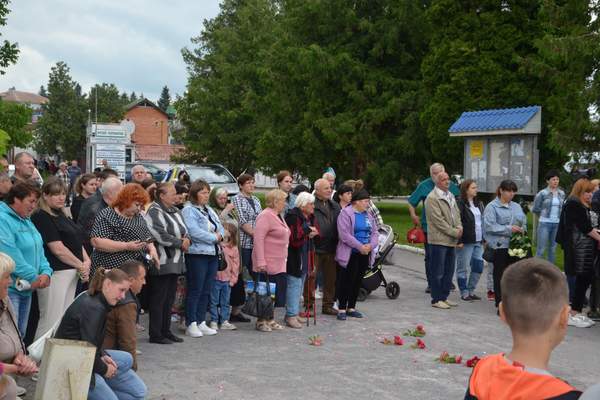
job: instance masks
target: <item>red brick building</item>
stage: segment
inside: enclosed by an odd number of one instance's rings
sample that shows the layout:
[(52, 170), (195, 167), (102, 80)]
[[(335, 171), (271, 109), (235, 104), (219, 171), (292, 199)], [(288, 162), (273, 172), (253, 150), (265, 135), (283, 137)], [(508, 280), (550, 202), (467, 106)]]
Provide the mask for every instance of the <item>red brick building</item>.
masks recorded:
[(169, 115), (161, 110), (156, 104), (144, 98), (127, 105), (124, 119), (132, 121), (135, 125), (135, 129), (131, 136), (132, 143), (135, 147), (135, 160), (153, 162), (159, 164), (168, 164), (172, 155), (184, 146), (170, 144), (169, 126)]

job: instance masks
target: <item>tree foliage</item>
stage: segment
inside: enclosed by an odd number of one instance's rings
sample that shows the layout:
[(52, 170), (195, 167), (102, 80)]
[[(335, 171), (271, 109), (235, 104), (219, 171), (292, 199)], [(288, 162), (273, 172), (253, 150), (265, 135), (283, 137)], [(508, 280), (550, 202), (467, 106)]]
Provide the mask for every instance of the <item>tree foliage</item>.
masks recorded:
[[(18, 59), (19, 51), (17, 43), (12, 43), (6, 40), (0, 43), (0, 75), (5, 75), (5, 69), (10, 65), (16, 63), (17, 59)], [(5, 26), (7, 22), (7, 16), (10, 11), (8, 7), (10, 0), (0, 0), (0, 26)]]
[[(5, 134), (4, 140), (6, 141), (5, 145), (9, 147), (18, 147), (25, 148), (32, 140), (32, 132), (26, 127), (31, 121), (32, 111), (28, 106), (12, 102), (0, 101), (0, 126)], [(0, 154), (4, 154), (5, 151), (0, 151)]]
[(195, 48), (182, 50), (189, 74), (186, 94), (175, 103), (185, 128), (184, 135), (188, 161), (220, 161), (238, 173), (252, 165), (270, 173), (284, 168), (314, 179), (330, 163), (343, 178), (364, 177), (376, 192), (397, 193), (425, 174), (430, 161), (444, 161), (452, 172), (462, 171), (463, 140), (449, 138), (448, 128), (464, 110), (539, 105), (543, 106), (543, 130), (540, 142), (542, 167), (560, 165), (571, 151), (597, 151), (600, 137), (597, 123), (590, 116), (590, 105), (600, 105), (598, 16), (599, 1), (513, 0), (421, 0), (409, 1), (377, 0), (224, 0), (218, 17), (205, 21), (203, 32), (191, 40)]
[(92, 87), (87, 98), (87, 108), (91, 111), (92, 119), (96, 120), (96, 108), (98, 113), (97, 118), (98, 122), (118, 122), (122, 120), (125, 112), (124, 106), (129, 103), (128, 99), (120, 94), (116, 85), (111, 83), (103, 83), (101, 84), (97, 84)]
[(36, 151), (47, 154), (58, 154), (67, 159), (79, 159), (85, 155), (86, 142), (85, 133), (88, 114), (88, 104), (85, 97), (81, 92), (81, 86), (71, 78), (69, 68), (66, 63), (60, 61), (51, 70), (47, 87), (48, 103), (43, 105), (43, 115), (39, 120), (36, 135)]
[(160, 109), (164, 112), (166, 112), (171, 103), (171, 98), (168, 87), (164, 86), (162, 89), (160, 97), (157, 104)]

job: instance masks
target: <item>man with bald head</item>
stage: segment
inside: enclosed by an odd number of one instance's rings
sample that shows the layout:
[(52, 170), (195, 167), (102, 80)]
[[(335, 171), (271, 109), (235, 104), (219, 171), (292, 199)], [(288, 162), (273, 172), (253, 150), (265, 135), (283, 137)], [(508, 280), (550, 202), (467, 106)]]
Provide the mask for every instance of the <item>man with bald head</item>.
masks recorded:
[(133, 183), (137, 183), (141, 185), (147, 178), (147, 172), (144, 166), (140, 164), (136, 164), (136, 165), (132, 167), (131, 174), (131, 182)]
[(89, 254), (91, 254), (92, 248), (90, 241), (89, 234), (93, 226), (97, 213), (109, 206), (113, 203), (122, 187), (123, 187), (123, 183), (116, 177), (108, 177), (103, 181), (99, 192), (88, 198), (83, 201), (77, 222), (82, 226), (85, 233), (84, 245)]
[[(335, 299), (336, 275), (336, 267), (335, 256), (338, 239), (337, 220), (339, 214), (341, 210), (339, 205), (331, 199), (333, 187), (327, 179), (318, 179), (315, 183), (315, 217), (319, 226), (320, 234), (320, 239), (315, 244), (317, 269), (321, 269), (323, 276), (323, 303), (322, 314), (336, 315), (337, 313), (333, 306)], [(312, 292), (308, 297), (306, 292), (304, 298), (312, 302)], [(315, 288), (314, 283), (311, 283), (310, 287)]]

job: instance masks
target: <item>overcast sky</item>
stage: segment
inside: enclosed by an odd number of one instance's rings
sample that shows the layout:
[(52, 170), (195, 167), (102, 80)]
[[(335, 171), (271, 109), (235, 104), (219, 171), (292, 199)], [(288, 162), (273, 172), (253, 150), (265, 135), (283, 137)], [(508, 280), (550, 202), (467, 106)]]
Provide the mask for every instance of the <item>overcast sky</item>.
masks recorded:
[(183, 94), (187, 79), (186, 67), (181, 56), (181, 48), (191, 46), (190, 38), (199, 34), (205, 19), (217, 16), (219, 0), (107, 0), (103, 1), (85, 0), (12, 0), (6, 26), (1, 28), (2, 38), (19, 44), (20, 52), (18, 63), (7, 68), (6, 74), (0, 76), (0, 91), (4, 91), (13, 86), (22, 91), (38, 92), (40, 85), (47, 85), (50, 68), (59, 61), (65, 61), (70, 68), (73, 79), (80, 83), (86, 92), (95, 83), (114, 83), (121, 91), (142, 93), (151, 100), (157, 100), (164, 85), (169, 87), (173, 99), (176, 93)]

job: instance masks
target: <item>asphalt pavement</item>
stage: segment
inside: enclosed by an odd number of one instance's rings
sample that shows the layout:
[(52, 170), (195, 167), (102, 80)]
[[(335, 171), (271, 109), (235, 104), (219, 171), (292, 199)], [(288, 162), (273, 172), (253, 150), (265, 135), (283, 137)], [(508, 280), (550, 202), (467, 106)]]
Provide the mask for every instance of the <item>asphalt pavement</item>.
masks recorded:
[[(312, 399), (463, 399), (471, 370), (463, 365), (444, 365), (435, 360), (443, 350), (468, 358), (510, 350), (510, 332), (496, 315), (493, 303), (486, 300), (470, 303), (461, 302), (457, 291), (451, 294), (451, 299), (460, 303), (459, 307), (449, 310), (433, 309), (424, 290), (426, 286), (422, 255), (396, 249), (384, 270), (386, 279), (400, 283), (401, 291), (398, 299), (388, 300), (383, 289), (376, 290), (357, 308), (365, 314), (365, 319), (349, 319), (344, 322), (319, 314), (316, 325), (299, 330), (287, 329), (279, 332), (261, 333), (255, 330), (253, 324), (237, 324), (240, 330), (219, 332), (215, 337), (185, 338), (185, 343), (168, 345), (149, 344), (145, 331), (139, 334), (139, 373), (149, 387), (149, 399), (295, 399), (306, 397)], [(569, 328), (568, 335), (551, 359), (551, 372), (581, 389), (600, 381), (598, 374), (600, 326), (586, 329)], [(417, 324), (423, 324), (427, 333), (424, 339), (426, 349), (411, 349), (416, 338), (404, 337), (404, 346), (384, 345), (381, 339), (401, 335), (406, 329), (414, 329)], [(319, 347), (308, 345), (311, 335), (320, 335), (324, 344)], [(479, 285), (483, 298), (485, 282), (483, 278)]]

